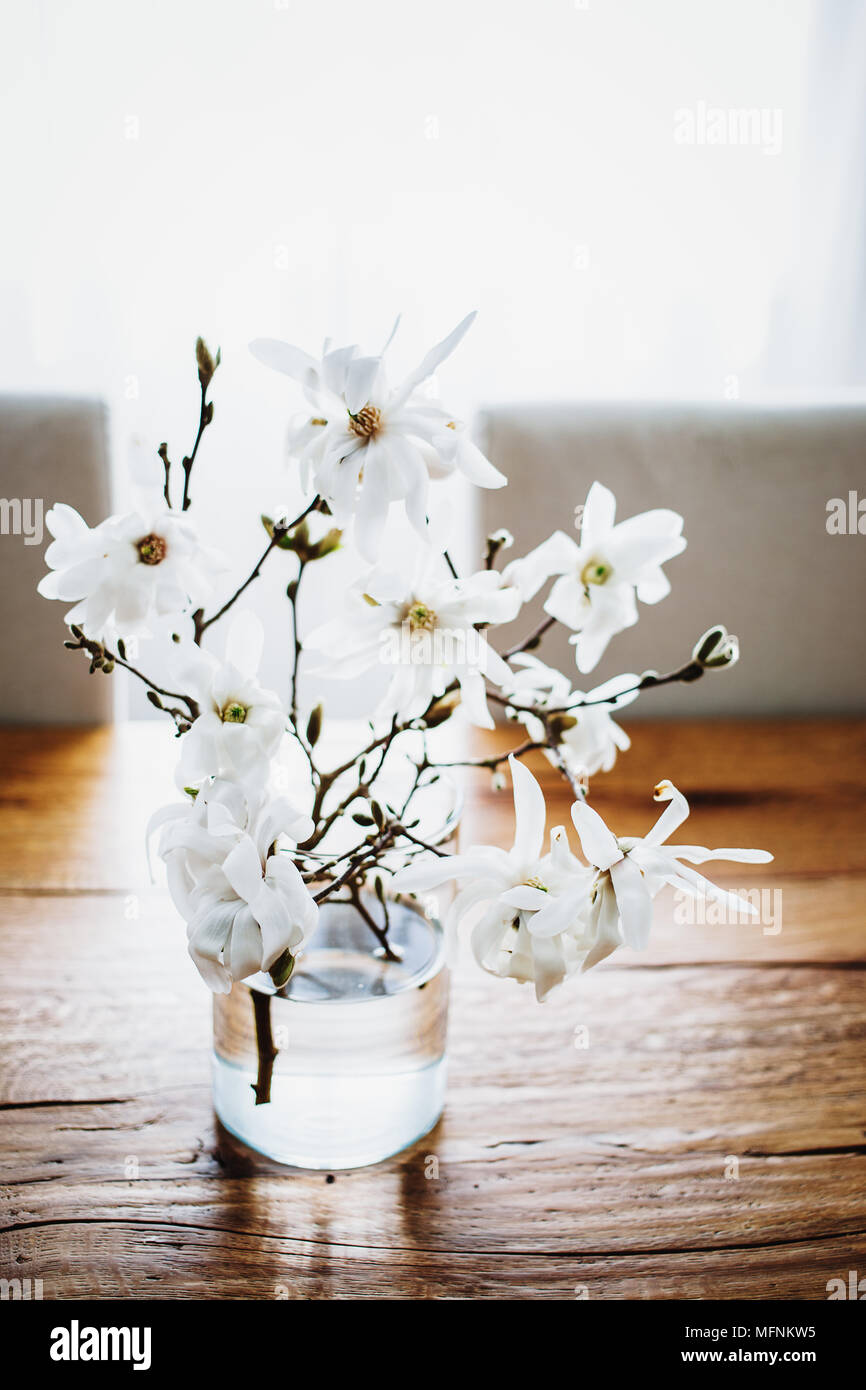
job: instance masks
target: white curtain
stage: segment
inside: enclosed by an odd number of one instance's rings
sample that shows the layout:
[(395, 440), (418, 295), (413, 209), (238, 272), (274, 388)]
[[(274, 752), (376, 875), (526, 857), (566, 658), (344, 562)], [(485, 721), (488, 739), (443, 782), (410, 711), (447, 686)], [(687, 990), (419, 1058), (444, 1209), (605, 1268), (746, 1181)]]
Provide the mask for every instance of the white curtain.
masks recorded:
[(795, 218), (793, 272), (780, 280), (776, 310), (772, 317), (764, 368), (767, 380), (780, 388), (819, 393), (866, 386), (866, 6), (862, 0), (833, 0), (815, 7), (803, 91), (802, 167)]

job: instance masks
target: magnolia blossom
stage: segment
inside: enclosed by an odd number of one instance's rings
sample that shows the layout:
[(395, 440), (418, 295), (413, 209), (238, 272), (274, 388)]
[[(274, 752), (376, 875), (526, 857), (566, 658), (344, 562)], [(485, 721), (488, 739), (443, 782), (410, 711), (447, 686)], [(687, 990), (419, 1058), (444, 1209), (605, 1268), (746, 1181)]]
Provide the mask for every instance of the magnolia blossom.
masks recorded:
[[(490, 846), (469, 847), (466, 852), (412, 865), (398, 873), (393, 882), (398, 891), (426, 891), (452, 880), (465, 884), (449, 910), (450, 923), (473, 917), (472, 949), (480, 965), (491, 974), (534, 983), (537, 998), (542, 1001), (557, 984), (577, 970), (592, 945), (585, 920), (594, 875), (571, 854), (563, 829), (552, 831), (549, 854), (541, 856), (545, 825), (545, 805), (541, 787), (527, 768), (510, 756), (515, 815), (515, 838), (510, 852)], [(561, 913), (557, 933), (536, 932), (536, 923), (545, 923), (552, 907), (567, 902), (568, 910)]]
[(270, 969), (287, 951), (294, 958), (303, 947), (316, 926), (318, 908), (290, 857), (276, 848), (282, 835), (301, 842), (312, 833), (312, 821), (284, 798), (269, 799), (245, 792), (239, 784), (218, 779), (200, 790), (193, 801), (166, 807), (152, 818), (148, 833), (162, 826), (158, 852), (166, 864), (169, 890), (175, 905), (187, 923), (188, 949), (204, 981), (216, 993), (229, 993), (233, 982)]
[(460, 580), (443, 573), (442, 557), (426, 551), (417, 564), (414, 579), (374, 569), (350, 592), (344, 614), (311, 634), (304, 646), (326, 653), (330, 661), (321, 671), (351, 679), (382, 663), (394, 673), (378, 712), (397, 714), (404, 720), (418, 717), (456, 680), (459, 684), (462, 704), (473, 723), (490, 729), (494, 726), (486, 701), (484, 677), (498, 684), (510, 681), (511, 673), (503, 659), (490, 647), (477, 625), (511, 622), (521, 605), (518, 590), (503, 585), (500, 574), (486, 570)]
[(475, 317), (472, 313), (426, 355), (418, 367), (396, 389), (388, 386), (383, 356), (361, 356), (358, 346), (331, 348), (327, 341), (320, 361), (298, 348), (273, 339), (256, 339), (249, 347), (259, 361), (301, 383), (313, 414), (290, 438), (290, 450), (300, 460), (304, 487), (308, 488), (311, 469), (315, 486), (341, 525), (354, 515), (357, 546), (366, 559), (375, 563), (391, 502), (402, 500), (410, 522), (426, 539), (428, 481), (460, 470), (475, 485), (500, 488), (507, 481), (470, 440), (463, 426), (438, 405), (416, 393), (457, 346)]
[(681, 536), (683, 518), (667, 509), (652, 510), (615, 525), (616, 501), (611, 491), (598, 482), (592, 483), (583, 512), (579, 542), (559, 530), (522, 559), (512, 562), (504, 572), (505, 582), (517, 584), (525, 601), (534, 596), (550, 576), (558, 576), (544, 605), (545, 611), (573, 630), (578, 669), (584, 673), (594, 670), (612, 637), (638, 621), (636, 598), (646, 603), (657, 603), (669, 593), (670, 585), (660, 566), (684, 549), (687, 541)]
[(46, 514), (46, 525), (54, 538), (44, 556), (51, 572), (39, 582), (38, 592), (48, 598), (76, 602), (66, 616), (67, 623), (79, 625), (91, 638), (149, 636), (165, 617), (183, 614), (201, 606), (211, 591), (213, 575), (223, 567), (220, 557), (200, 544), (194, 525), (187, 516), (166, 507), (164, 502), (122, 515), (112, 516), (91, 529), (75, 509), (59, 502)]
[[(630, 748), (630, 738), (612, 717), (613, 713), (633, 702), (638, 696), (639, 675), (625, 673), (586, 693), (572, 689), (566, 676), (524, 652), (511, 657), (511, 663), (521, 668), (514, 673), (509, 694), (515, 698), (515, 713), (533, 739), (543, 741), (546, 727), (538, 716), (524, 707), (530, 703), (540, 710), (562, 710), (570, 706), (580, 706), (558, 716), (559, 744), (569, 769), (575, 775), (589, 777), (600, 771), (608, 772), (613, 767), (618, 752)], [(554, 761), (553, 753), (548, 751), (549, 760)]]
[(252, 612), (242, 612), (235, 617), (228, 632), (225, 659), (222, 663), (196, 646), (179, 663), (178, 678), (182, 688), (196, 698), (202, 711), (182, 739), (177, 781), (181, 788), (197, 786), (206, 778), (226, 776), (265, 782), (271, 759), (278, 748), (286, 727), (286, 714), (278, 694), (259, 685), (257, 675), (264, 642), (263, 626)]
[[(739, 912), (755, 915), (755, 908), (743, 898), (719, 888), (689, 866), (713, 860), (727, 860), (746, 863), (768, 863), (773, 856), (761, 850), (733, 849), (710, 850), (696, 845), (667, 846), (667, 838), (685, 821), (690, 811), (685, 797), (666, 779), (655, 788), (654, 800), (669, 803), (646, 837), (615, 837), (595, 810), (580, 800), (572, 806), (572, 817), (585, 856), (595, 871), (588, 921), (594, 944), (582, 967), (585, 971), (623, 944), (639, 949), (646, 947), (652, 918), (652, 899), (666, 883), (698, 899), (707, 897), (725, 903)], [(536, 923), (534, 930), (542, 936), (557, 934), (579, 903), (579, 894), (552, 907), (545, 919)]]

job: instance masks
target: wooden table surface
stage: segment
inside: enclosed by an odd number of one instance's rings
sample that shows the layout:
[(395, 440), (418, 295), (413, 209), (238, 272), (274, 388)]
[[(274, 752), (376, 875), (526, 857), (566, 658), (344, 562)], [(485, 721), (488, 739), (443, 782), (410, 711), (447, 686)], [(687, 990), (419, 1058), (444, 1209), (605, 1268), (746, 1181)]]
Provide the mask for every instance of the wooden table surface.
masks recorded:
[[(328, 1175), (283, 1169), (245, 1150), (214, 1124), (209, 1081), (210, 1002), (186, 954), (184, 931), (161, 886), (150, 886), (143, 857), (143, 829), (150, 811), (170, 798), (175, 744), (158, 723), (93, 730), (0, 730), (0, 1024), (2, 1028), (1, 1277), (42, 1278), (44, 1298), (434, 1298), (825, 1299), (827, 1280), (866, 1269), (866, 1120), (865, 721), (630, 725), (635, 747), (609, 777), (595, 779), (592, 801), (619, 833), (644, 833), (657, 815), (650, 789), (666, 775), (692, 800), (689, 842), (770, 848), (777, 860), (767, 867), (717, 865), (719, 882), (768, 890), (777, 925), (677, 926), (671, 900), (659, 898), (652, 947), (642, 956), (624, 951), (538, 1007), (530, 990), (483, 975), (465, 949), (453, 983), (448, 1103), (442, 1123), (410, 1151), (372, 1168)], [(488, 775), (473, 774), (466, 835), (511, 843), (511, 793), (493, 793)], [(567, 820), (567, 799), (551, 797), (555, 821)]]

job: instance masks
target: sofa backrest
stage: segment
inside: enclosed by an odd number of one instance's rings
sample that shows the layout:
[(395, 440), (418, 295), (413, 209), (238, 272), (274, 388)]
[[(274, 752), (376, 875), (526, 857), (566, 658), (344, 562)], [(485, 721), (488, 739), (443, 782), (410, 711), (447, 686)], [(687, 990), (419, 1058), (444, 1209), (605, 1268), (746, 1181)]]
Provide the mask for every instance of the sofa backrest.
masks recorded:
[(22, 723), (99, 723), (112, 718), (111, 678), (88, 674), (88, 664), (81, 654), (64, 650), (63, 641), (68, 635), (63, 618), (72, 605), (43, 599), (35, 589), (46, 569), (43, 556), (51, 537), (44, 527), (44, 516), (55, 501), (64, 501), (75, 507), (92, 526), (109, 514), (109, 474), (106, 408), (98, 401), (48, 397), (0, 396), (0, 584), (3, 648), (3, 674), (0, 683), (0, 721)]
[[(866, 589), (866, 403), (803, 405), (600, 403), (490, 407), (478, 420), (479, 443), (511, 482), (507, 489), (477, 493), (479, 537), (503, 524), (516, 535), (509, 557), (524, 553), (557, 528), (574, 532), (574, 510), (597, 478), (617, 495), (617, 520), (654, 507), (671, 507), (685, 516), (686, 551), (665, 566), (673, 592), (656, 606), (640, 605), (640, 623), (613, 639), (597, 670), (587, 677), (576, 672), (573, 652), (560, 628), (537, 654), (570, 674), (576, 687), (585, 689), (620, 671), (671, 670), (687, 659), (696, 637), (718, 620), (741, 638), (741, 663), (694, 684), (647, 692), (633, 710), (637, 716), (780, 715), (866, 711), (866, 636), (862, 612)], [(540, 615), (545, 590), (502, 637), (516, 641)], [(844, 503), (845, 532), (837, 533), (835, 498)]]

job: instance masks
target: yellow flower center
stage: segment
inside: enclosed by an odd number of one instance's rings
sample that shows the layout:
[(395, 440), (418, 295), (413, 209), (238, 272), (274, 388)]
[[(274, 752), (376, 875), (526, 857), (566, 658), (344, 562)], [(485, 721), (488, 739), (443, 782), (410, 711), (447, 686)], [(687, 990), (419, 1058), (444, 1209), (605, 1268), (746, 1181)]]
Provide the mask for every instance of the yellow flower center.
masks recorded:
[(583, 568), (581, 572), (581, 581), (585, 586), (592, 585), (602, 585), (607, 582), (613, 572), (612, 567), (601, 559), (593, 558)]
[(379, 432), (381, 428), (381, 414), (378, 408), (367, 403), (357, 414), (350, 414), (348, 427), (350, 431), (360, 438), (368, 440), (374, 438)]
[(542, 880), (536, 876), (531, 876), (524, 881), (525, 886), (530, 886), (546, 893), (550, 891), (547, 886)]
[(230, 701), (222, 708), (221, 715), (222, 722), (234, 724), (244, 724), (249, 710), (237, 701)]
[(135, 543), (140, 563), (152, 566), (160, 564), (167, 554), (167, 545), (164, 538), (154, 533), (150, 533)]
[(413, 600), (406, 609), (405, 618), (409, 623), (411, 631), (432, 631), (437, 625), (437, 615), (422, 602)]

